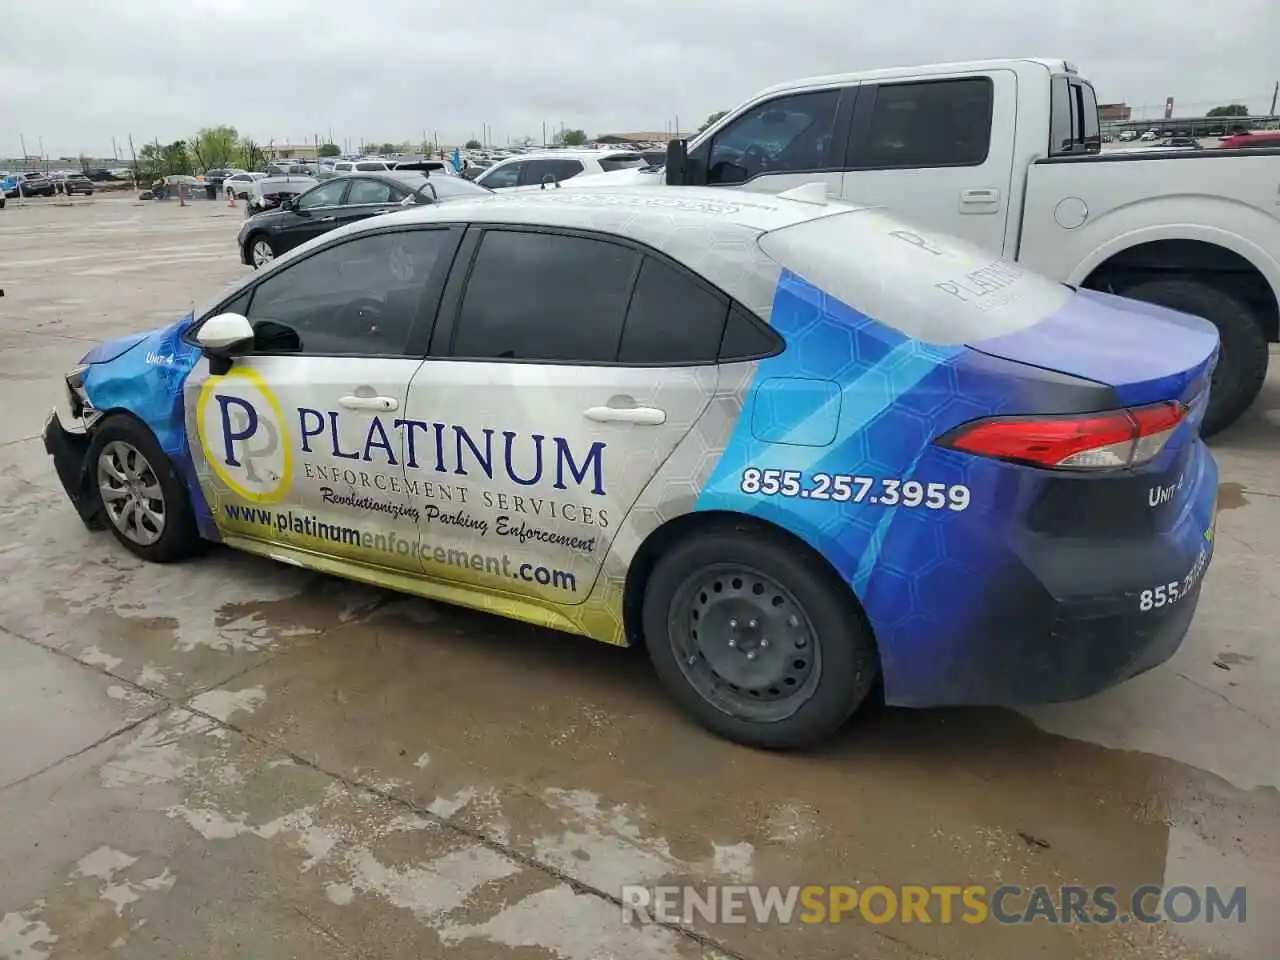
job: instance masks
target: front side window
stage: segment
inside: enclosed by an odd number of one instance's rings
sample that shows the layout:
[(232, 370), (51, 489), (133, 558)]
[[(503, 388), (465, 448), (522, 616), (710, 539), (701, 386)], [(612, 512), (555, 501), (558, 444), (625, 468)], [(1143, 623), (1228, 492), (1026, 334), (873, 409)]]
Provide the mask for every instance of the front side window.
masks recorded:
[(309, 210), (323, 207), (334, 206), (340, 204), (348, 184), (347, 180), (338, 180), (313, 188), (297, 197), (296, 208)]
[(751, 109), (736, 118), (714, 136), (708, 159), (708, 184), (740, 183), (761, 175), (814, 171), (827, 167), (840, 93), (838, 88), (804, 93), (781, 97)]
[(361, 205), (384, 204), (396, 202), (408, 194), (381, 180), (360, 179), (352, 182), (346, 201), (347, 205)]
[(362, 236), (328, 248), (273, 273), (255, 288), (246, 314), (255, 330), (255, 352), (330, 356), (352, 355), (361, 356), (399, 355), (404, 352), (427, 286), (440, 257), (452, 246), (448, 229), (402, 231)]
[(478, 178), (478, 182), (491, 189), (518, 186), (521, 170), (525, 164), (518, 162), (496, 166), (487, 171)]
[(875, 90), (870, 126), (864, 148), (856, 153), (856, 166), (863, 168), (917, 168), (982, 165), (988, 156), (993, 112), (993, 83), (988, 77), (968, 77), (956, 79), (882, 85)]
[(538, 232), (494, 230), (486, 232), (474, 261), (458, 318), (452, 353), (459, 358), (485, 358), (580, 363), (610, 363), (615, 361), (639, 254), (627, 247), (595, 239)]

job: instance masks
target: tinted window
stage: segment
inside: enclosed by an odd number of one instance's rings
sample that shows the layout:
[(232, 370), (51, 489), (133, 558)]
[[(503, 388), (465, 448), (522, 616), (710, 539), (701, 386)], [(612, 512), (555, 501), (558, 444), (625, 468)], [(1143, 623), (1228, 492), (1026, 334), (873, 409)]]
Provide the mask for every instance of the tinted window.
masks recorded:
[(346, 204), (383, 204), (397, 201), (406, 195), (404, 192), (382, 181), (367, 179), (353, 180), (346, 200)]
[(763, 174), (813, 171), (827, 166), (840, 91), (834, 89), (793, 95), (770, 101), (736, 118), (714, 137), (708, 163), (708, 183), (739, 183)]
[(309, 209), (340, 204), (348, 183), (345, 179), (331, 182), (309, 190), (298, 197), (295, 205), (301, 209)]
[(470, 276), (461, 309), (453, 349), (454, 356), (581, 362), (614, 362), (639, 254), (625, 247), (591, 239), (533, 232), (491, 231), (485, 234)]
[(403, 353), (428, 282), (441, 255), (452, 246), (447, 230), (415, 230), (363, 236), (316, 253), (273, 274), (256, 287), (247, 315), (255, 329), (255, 349), (267, 353), (299, 353), (313, 355), (378, 355)]
[(783, 344), (777, 335), (765, 327), (763, 323), (751, 317), (744, 308), (734, 304), (730, 309), (728, 321), (720, 347), (719, 358), (720, 362), (745, 361), (759, 359), (779, 352)]
[(660, 364), (715, 363), (725, 325), (728, 302), (699, 283), (686, 273), (652, 257), (646, 257), (643, 263), (629, 307), (618, 359), (622, 363)]
[(515, 186), (518, 184), (523, 163), (517, 162), (493, 167), (477, 179), (483, 185), (492, 189)]
[(644, 156), (637, 154), (630, 155), (619, 155), (603, 158), (599, 161), (602, 171), (609, 172), (616, 170), (639, 168), (648, 165)]
[(349, 172), (353, 169), (353, 165), (349, 162), (341, 162), (334, 165), (335, 171)]
[(1050, 155), (1071, 152), (1078, 135), (1074, 128), (1074, 112), (1069, 82), (1064, 76), (1053, 79), (1051, 90), (1051, 112)]
[(583, 171), (583, 165), (579, 160), (566, 159), (543, 159), (527, 161), (524, 165), (524, 172), (520, 183), (526, 185), (537, 185), (547, 182), (557, 182), (569, 179), (577, 175)]
[(920, 168), (924, 167), (982, 165), (988, 152), (992, 119), (993, 85), (987, 77), (881, 86), (877, 88), (865, 148), (857, 158), (857, 166), (877, 168), (892, 167)]
[(355, 165), (355, 170), (366, 172), (382, 171), (387, 169), (387, 164), (380, 162), (362, 162)]

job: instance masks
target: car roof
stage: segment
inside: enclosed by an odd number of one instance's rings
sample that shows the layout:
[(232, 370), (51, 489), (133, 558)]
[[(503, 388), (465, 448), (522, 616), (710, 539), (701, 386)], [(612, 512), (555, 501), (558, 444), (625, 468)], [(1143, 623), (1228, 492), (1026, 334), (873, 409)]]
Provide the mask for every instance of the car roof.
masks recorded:
[[(838, 202), (806, 202), (779, 195), (727, 191), (705, 187), (595, 187), (576, 190), (564, 187), (502, 195), (451, 198), (448, 204), (414, 207), (340, 228), (335, 234), (348, 235), (395, 225), (430, 222), (522, 225), (594, 231), (628, 239), (652, 247), (691, 268), (764, 317), (768, 315), (781, 268), (764, 253), (756, 241), (764, 233), (832, 215), (853, 214), (869, 209)], [(815, 183), (811, 188), (825, 195), (825, 185)]]
[(512, 160), (551, 159), (575, 159), (606, 158), (616, 156), (620, 154), (639, 154), (637, 150), (626, 148), (609, 148), (601, 149), (579, 148), (566, 148), (546, 150), (514, 155), (495, 159), (495, 164)]

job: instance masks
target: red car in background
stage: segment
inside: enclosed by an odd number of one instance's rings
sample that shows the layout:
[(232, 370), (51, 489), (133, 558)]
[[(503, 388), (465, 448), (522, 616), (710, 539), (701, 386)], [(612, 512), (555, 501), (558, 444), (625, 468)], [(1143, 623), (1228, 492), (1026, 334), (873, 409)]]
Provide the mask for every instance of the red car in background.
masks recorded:
[(1280, 131), (1264, 131), (1262, 132), (1236, 134), (1220, 140), (1220, 148), (1227, 149), (1280, 147)]

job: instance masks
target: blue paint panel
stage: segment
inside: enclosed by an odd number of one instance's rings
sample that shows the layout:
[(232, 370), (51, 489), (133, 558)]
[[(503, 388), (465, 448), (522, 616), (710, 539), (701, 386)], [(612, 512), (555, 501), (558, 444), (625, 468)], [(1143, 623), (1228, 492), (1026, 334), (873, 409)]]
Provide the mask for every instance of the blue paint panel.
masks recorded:
[(790, 377), (776, 377), (757, 382), (751, 394), (751, 419), (753, 437), (764, 442), (819, 447), (829, 445), (835, 438), (839, 422), (841, 399), (840, 386), (833, 381)]
[[(1061, 534), (1044, 532), (1044, 504), (1061, 497), (1067, 508), (1049, 518), (1072, 538), (1073, 499), (1052, 487), (1063, 481), (1051, 473), (951, 451), (933, 442), (956, 426), (986, 416), (1054, 412), (1062, 396), (1107, 395), (1104, 388), (966, 347), (940, 347), (912, 340), (815, 288), (795, 274), (783, 273), (775, 297), (771, 323), (789, 344), (783, 353), (761, 362), (747, 403), (754, 415), (741, 418), (695, 509), (747, 513), (789, 530), (813, 546), (855, 591), (877, 636), (889, 701), (908, 704), (1000, 702), (1017, 695), (1019, 684), (1052, 690), (1065, 646), (1046, 651), (1058, 616), (1076, 615), (1069, 593), (1082, 581), (1042, 576), (1043, 558), (1035, 554)], [(1115, 591), (1109, 616), (1135, 616), (1137, 592), (1149, 582), (1172, 579), (1193, 561), (1213, 509), (1212, 460), (1188, 423), (1145, 470), (1118, 483), (1115, 495), (1141, 526), (1147, 486), (1184, 473), (1193, 478), (1184, 502), (1137, 537), (1098, 540), (1099, 555), (1131, 558), (1104, 576)], [(817, 473), (967, 487), (971, 499), (966, 510), (912, 508), (743, 492), (743, 472), (747, 469), (798, 471), (809, 490)], [(1101, 322), (1163, 323), (1155, 311), (1124, 312), (1088, 299), (1022, 334), (982, 343), (1022, 357), (1034, 353), (1037, 331), (1048, 334), (1035, 359), (1046, 362), (1055, 348), (1071, 362), (1042, 365), (1101, 376), (1120, 370), (1119, 361), (1105, 348), (1092, 355), (1066, 331), (1075, 323), (1091, 337)], [(1197, 321), (1180, 318), (1168, 329), (1147, 329), (1147, 355), (1128, 366), (1127, 403), (1147, 389), (1168, 392), (1171, 380), (1193, 377), (1209, 364), (1217, 338)], [(840, 385), (838, 423), (832, 442), (821, 447), (791, 445), (816, 434), (820, 412), (801, 402), (785, 409), (786, 393), (770, 385), (786, 379), (832, 380)], [(758, 430), (754, 392), (763, 388), (773, 412), (766, 432)], [(1087, 692), (1094, 676), (1066, 677), (1061, 688)], [(1173, 358), (1149, 356), (1168, 340)]]
[(994, 356), (1056, 370), (1113, 386), (1122, 404), (1131, 406), (1182, 398), (1190, 385), (1208, 373), (1218, 350), (1218, 330), (1207, 321), (1158, 306), (1091, 291), (1080, 291), (1059, 311), (1043, 321), (1016, 333), (969, 343), (972, 347)]
[(201, 358), (201, 351), (181, 338), (194, 319), (189, 315), (172, 325), (132, 338), (125, 338), (102, 345), (86, 355), (84, 362), (91, 364), (84, 377), (84, 389), (92, 405), (100, 411), (123, 410), (130, 412), (148, 426), (185, 481), (201, 535), (211, 539), (220, 539), (197, 479), (186, 429), (184, 394), (184, 383)]

